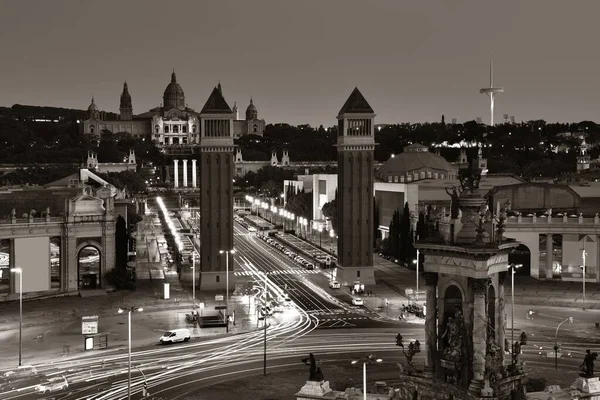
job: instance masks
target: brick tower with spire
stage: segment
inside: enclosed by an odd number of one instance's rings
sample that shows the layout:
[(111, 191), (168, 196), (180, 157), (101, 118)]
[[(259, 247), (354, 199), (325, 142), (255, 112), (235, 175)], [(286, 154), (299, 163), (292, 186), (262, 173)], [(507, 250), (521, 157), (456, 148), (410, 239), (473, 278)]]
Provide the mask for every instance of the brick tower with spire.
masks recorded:
[(133, 119), (133, 112), (131, 96), (128, 90), (127, 82), (124, 82), (123, 91), (120, 98), (120, 106), (119, 108), (120, 112), (119, 119), (125, 121), (129, 121)]
[(374, 138), (374, 121), (375, 113), (359, 90), (355, 88), (338, 114), (338, 139), (337, 143), (338, 155), (338, 193), (337, 197), (338, 221), (338, 261), (341, 273), (337, 278), (346, 285), (350, 285), (357, 281), (367, 285), (375, 283), (373, 263), (373, 188), (374, 182), (373, 163), (375, 143)]
[(212, 92), (200, 113), (200, 163), (199, 167), (201, 178), (200, 202), (201, 224), (200, 231), (202, 247), (200, 285), (200, 289), (225, 289), (228, 280), (231, 294), (235, 282), (233, 273), (234, 267), (233, 259), (229, 259), (229, 279), (226, 279), (226, 261), (227, 253), (220, 254), (220, 250), (227, 251), (233, 249), (233, 199), (234, 157), (233, 126), (234, 114), (222, 95), (220, 84)]

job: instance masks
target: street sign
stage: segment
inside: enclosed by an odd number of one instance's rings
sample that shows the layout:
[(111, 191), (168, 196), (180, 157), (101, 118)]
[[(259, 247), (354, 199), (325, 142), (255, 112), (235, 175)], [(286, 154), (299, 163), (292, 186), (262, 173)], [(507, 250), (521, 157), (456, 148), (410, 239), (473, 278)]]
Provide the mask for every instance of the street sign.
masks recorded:
[(200, 309), (204, 309), (205, 307), (205, 305), (202, 301), (200, 304), (199, 302), (199, 307)]
[(82, 319), (82, 334), (85, 335), (97, 334), (98, 332), (98, 316), (83, 316)]
[(224, 295), (215, 295), (215, 301), (223, 301), (224, 299)]
[[(555, 351), (547, 351), (547, 358), (555, 358)], [(556, 355), (556, 358), (561, 358), (563, 353), (559, 351)]]

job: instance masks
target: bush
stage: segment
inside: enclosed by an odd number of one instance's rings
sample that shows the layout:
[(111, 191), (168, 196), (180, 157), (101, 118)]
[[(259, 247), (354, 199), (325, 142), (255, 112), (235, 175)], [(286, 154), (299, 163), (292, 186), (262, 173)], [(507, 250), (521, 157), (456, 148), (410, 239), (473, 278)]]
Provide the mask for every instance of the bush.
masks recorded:
[(542, 391), (546, 388), (547, 384), (547, 380), (544, 378), (529, 378), (526, 383), (526, 391), (529, 392), (537, 392)]
[(116, 268), (109, 271), (105, 274), (105, 279), (108, 284), (115, 287), (115, 289), (120, 290), (135, 290), (135, 271), (130, 270), (123, 268)]

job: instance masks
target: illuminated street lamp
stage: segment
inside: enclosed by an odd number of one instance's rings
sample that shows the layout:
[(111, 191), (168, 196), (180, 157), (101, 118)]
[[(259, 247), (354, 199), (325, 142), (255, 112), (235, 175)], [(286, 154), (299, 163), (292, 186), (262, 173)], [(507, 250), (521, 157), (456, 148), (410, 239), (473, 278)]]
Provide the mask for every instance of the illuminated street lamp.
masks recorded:
[(335, 237), (335, 233), (333, 229), (332, 228), (329, 232), (330, 240), (330, 254), (333, 254), (333, 240)]
[(229, 315), (228, 311), (229, 297), (229, 254), (233, 254), (237, 251), (234, 249), (230, 249), (232, 250), (220, 250), (219, 253), (222, 254), (226, 253), (226, 332), (228, 332), (229, 324)]
[(557, 370), (557, 365), (558, 355), (557, 355), (559, 347), (558, 346), (558, 333), (561, 325), (566, 322), (573, 323), (573, 317), (568, 317), (568, 318), (559, 323), (556, 330), (555, 337), (555, 344), (554, 348), (555, 358), (555, 370)]
[(415, 264), (416, 268), (416, 287), (415, 298), (418, 303), (419, 295), (419, 261), (420, 253), (418, 249), (417, 248), (416, 255), (416, 259), (412, 261)]
[(582, 266), (581, 266), (583, 278), (583, 308), (585, 311), (586, 291), (585, 292), (586, 285), (586, 259), (587, 253), (585, 250), (585, 239), (584, 242), (582, 252)]
[(374, 363), (381, 363), (383, 360), (380, 358), (374, 358), (373, 355), (368, 355), (370, 356), (367, 356), (362, 359), (357, 360), (353, 360), (352, 359), (351, 364), (356, 364), (362, 362), (363, 366), (363, 400), (367, 400), (367, 388), (366, 367), (367, 363), (371, 364)]
[(23, 315), (22, 300), (23, 290), (22, 286), (23, 276), (23, 272), (22, 268), (18, 267), (16, 268), (11, 268), (11, 272), (14, 272), (15, 274), (19, 274), (19, 307), (20, 311), (19, 330), (19, 360), (18, 365), (21, 366), (22, 364), (22, 325)]
[(319, 225), (318, 229), (320, 241), (319, 243), (319, 247), (322, 248), (322, 238), (323, 226), (321, 225)]
[(123, 313), (127, 311), (128, 313), (128, 397), (126, 398), (131, 399), (131, 361), (132, 353), (131, 346), (132, 348), (131, 327), (131, 316), (132, 312), (142, 312), (144, 308), (140, 307), (131, 307), (129, 308), (119, 308), (117, 313)]
[(511, 275), (511, 295), (512, 299), (511, 324), (511, 353), (513, 357), (513, 361), (515, 359), (514, 350), (514, 310), (515, 302), (514, 293), (515, 289), (514, 284), (514, 277), (516, 270), (522, 267), (522, 264), (509, 264), (508, 269), (512, 268)]

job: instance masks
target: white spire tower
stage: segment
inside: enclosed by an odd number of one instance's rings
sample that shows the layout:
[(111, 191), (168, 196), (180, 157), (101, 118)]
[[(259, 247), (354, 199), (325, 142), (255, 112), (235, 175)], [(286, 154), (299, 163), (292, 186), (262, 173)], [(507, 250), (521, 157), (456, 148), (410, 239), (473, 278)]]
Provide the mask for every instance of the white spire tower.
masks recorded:
[(489, 95), (490, 101), (490, 126), (494, 126), (494, 96), (499, 93), (504, 93), (504, 87), (494, 87), (493, 82), (493, 65), (490, 59), (490, 80), (489, 87), (480, 89), (480, 93)]

